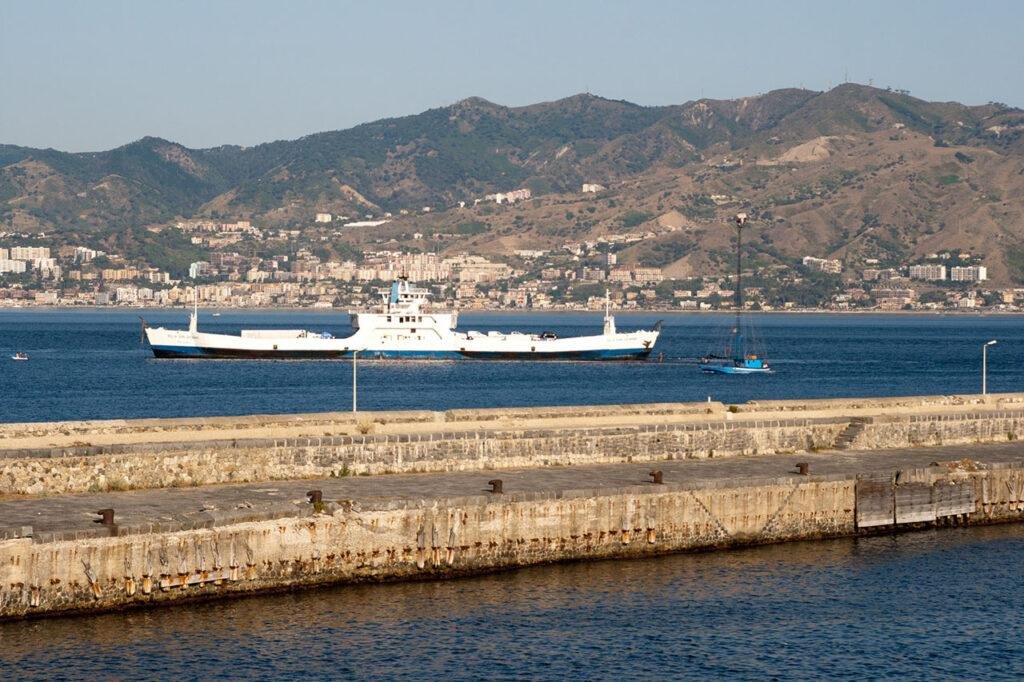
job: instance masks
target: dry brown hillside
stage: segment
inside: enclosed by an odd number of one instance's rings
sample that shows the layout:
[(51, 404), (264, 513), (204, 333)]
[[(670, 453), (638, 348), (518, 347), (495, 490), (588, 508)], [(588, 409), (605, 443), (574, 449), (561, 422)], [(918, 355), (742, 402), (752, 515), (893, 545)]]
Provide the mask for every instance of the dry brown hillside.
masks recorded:
[(556, 249), (568, 242), (580, 242), (611, 234), (646, 232), (660, 233), (622, 251), (621, 261), (663, 266), (678, 278), (718, 270), (732, 234), (722, 226), (740, 209), (755, 217), (748, 238), (750, 250), (761, 254), (765, 264), (809, 255), (842, 259), (852, 266), (869, 257), (895, 263), (947, 249), (984, 255), (993, 279), (1004, 282), (1011, 278), (1002, 254), (1024, 242), (1024, 160), (1018, 155), (970, 146), (937, 146), (931, 136), (903, 128), (821, 138), (787, 147), (781, 144), (764, 150), (731, 150), (728, 157), (742, 166), (718, 168), (724, 154), (677, 168), (659, 166), (612, 185), (598, 196), (573, 193), (543, 196), (512, 206), (483, 205), (398, 220), (366, 237), (393, 236), (447, 231), (453, 224), (484, 223), (488, 232), (446, 242), (445, 250), (503, 254), (522, 248)]
[[(81, 155), (0, 145), (0, 222), (5, 226), (88, 235), (92, 231), (123, 242), (128, 230), (146, 240), (144, 225), (195, 216), (252, 220), (265, 227), (307, 228), (317, 210), (352, 216), (394, 214), (388, 226), (332, 234), (351, 247), (386, 244), (505, 255), (522, 248), (554, 248), (611, 234), (640, 233), (648, 236), (621, 252), (622, 261), (662, 266), (678, 277), (720, 269), (729, 242), (724, 220), (739, 209), (753, 216), (748, 250), (766, 264), (808, 256), (839, 257), (852, 267), (871, 257), (892, 264), (947, 248), (984, 255), (992, 277), (999, 282), (1024, 281), (1021, 186), (1024, 181), (1024, 111), (993, 103), (979, 106), (923, 101), (901, 93), (846, 83), (827, 92), (788, 89), (736, 100), (704, 100), (666, 107), (648, 107), (586, 95), (513, 109), (475, 98), (419, 114), (257, 147), (193, 150), (150, 137), (109, 152)], [(511, 207), (472, 203), (483, 194), (528, 186), (535, 198)], [(582, 182), (600, 183), (608, 189), (596, 195), (579, 193)], [(411, 239), (414, 233), (456, 235), (426, 242)]]

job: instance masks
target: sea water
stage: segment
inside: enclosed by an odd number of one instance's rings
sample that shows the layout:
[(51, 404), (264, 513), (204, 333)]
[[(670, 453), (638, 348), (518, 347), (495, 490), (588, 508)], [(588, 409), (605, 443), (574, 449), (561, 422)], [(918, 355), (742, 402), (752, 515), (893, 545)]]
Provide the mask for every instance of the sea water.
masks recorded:
[[(726, 314), (621, 314), (617, 320), (619, 329), (650, 328), (658, 318), (664, 319), (663, 332), (648, 363), (447, 361), (360, 361), (358, 369), (359, 409), (376, 410), (693, 401), (739, 402), (754, 399), (977, 393), (981, 390), (981, 344), (994, 338), (1000, 342), (989, 349), (989, 391), (1018, 391), (1024, 384), (1024, 318), (1017, 316), (943, 315), (779, 314), (753, 316), (774, 374), (761, 376), (704, 375), (696, 365), (696, 357), (713, 350), (732, 318)], [(288, 413), (351, 409), (352, 370), (350, 361), (158, 360), (139, 343), (139, 312), (119, 310), (0, 310), (0, 422), (84, 419)], [(335, 312), (278, 312), (224, 311), (219, 318), (200, 312), (201, 330), (233, 334), (244, 328), (304, 328), (344, 336), (352, 333), (346, 315)], [(552, 331), (561, 336), (601, 333), (601, 313), (479, 314), (461, 314), (460, 329), (539, 332)], [(185, 327), (187, 313), (181, 310), (141, 311), (150, 324)], [(19, 350), (30, 354), (30, 362), (13, 362), (8, 357)]]
[[(1024, 568), (1024, 526), (944, 530), (636, 560), (544, 566), (461, 580), (332, 588), (113, 614), (0, 624), (0, 679), (292, 679), (296, 678), (567, 679), (1019, 679), (1024, 673)], [(771, 314), (755, 318), (775, 374), (741, 377), (700, 374), (693, 360), (716, 344), (729, 315), (619, 315), (619, 329), (649, 328), (659, 316), (666, 322), (651, 363), (360, 362), (360, 409), (414, 409), (680, 401), (972, 393), (981, 390), (981, 344), (997, 338), (989, 353), (989, 390), (1018, 391), (1024, 383), (1024, 328), (1017, 316)], [(130, 311), (0, 311), (0, 422), (347, 410), (352, 406), (350, 361), (157, 361), (138, 343), (138, 318)], [(349, 334), (347, 319), (335, 313), (226, 311), (219, 317), (201, 316), (202, 329), (219, 332), (271, 326)], [(600, 314), (462, 314), (461, 328), (557, 332), (561, 336), (598, 332)], [(185, 325), (183, 311), (147, 311), (150, 323)], [(30, 362), (6, 361), (15, 350), (30, 353)]]
[(1023, 674), (1024, 526), (1003, 526), (936, 530), (889, 536), (787, 544), (712, 553), (675, 555), (661, 558), (552, 565), (458, 580), (397, 584), (325, 587), (307, 591), (103, 615), (0, 624), (0, 679), (457, 679), (579, 680), (666, 679), (725, 680), (862, 679), (1019, 679)]

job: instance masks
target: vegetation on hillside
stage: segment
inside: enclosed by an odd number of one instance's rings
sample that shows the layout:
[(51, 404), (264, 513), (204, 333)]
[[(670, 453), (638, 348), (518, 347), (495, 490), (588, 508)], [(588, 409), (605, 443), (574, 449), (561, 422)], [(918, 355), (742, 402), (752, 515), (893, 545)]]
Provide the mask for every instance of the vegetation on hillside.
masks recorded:
[[(758, 226), (759, 264), (785, 263), (806, 255), (872, 259), (887, 267), (945, 244), (942, 233), (955, 225), (971, 225), (976, 242), (964, 246), (1003, 245), (991, 223), (1009, 226), (1019, 240), (1017, 208), (1002, 198), (1019, 196), (1024, 112), (995, 103), (975, 107), (922, 101), (904, 93), (845, 83), (825, 93), (790, 88), (739, 100), (704, 100), (666, 107), (647, 107), (585, 95), (512, 109), (474, 98), (419, 114), (247, 148), (226, 146), (195, 151), (159, 138), (146, 138), (107, 152), (80, 155), (0, 144), (0, 226), (74, 236), (76, 242), (140, 257), (176, 273), (199, 252), (188, 242), (144, 228), (181, 218), (249, 219), (264, 228), (307, 226), (316, 211), (348, 216), (395, 214), (393, 225), (375, 228), (344, 244), (353, 256), (359, 244), (415, 233), (456, 235), (432, 242), (431, 248), (455, 248), (466, 241), (482, 249), (551, 248), (617, 233), (658, 231), (662, 215), (674, 210), (686, 224), (686, 237), (660, 235), (630, 249), (629, 262), (666, 267), (684, 260), (687, 267), (719, 268), (728, 261), (728, 236), (711, 229), (703, 239), (697, 233), (744, 209)], [(529, 186), (535, 198), (512, 207), (472, 203), (486, 194)], [(609, 188), (596, 196), (579, 194), (581, 183), (599, 182)], [(1018, 257), (1011, 253), (999, 261), (1019, 278)], [(817, 151), (784, 157), (799, 146)], [(466, 201), (458, 215), (445, 210)]]

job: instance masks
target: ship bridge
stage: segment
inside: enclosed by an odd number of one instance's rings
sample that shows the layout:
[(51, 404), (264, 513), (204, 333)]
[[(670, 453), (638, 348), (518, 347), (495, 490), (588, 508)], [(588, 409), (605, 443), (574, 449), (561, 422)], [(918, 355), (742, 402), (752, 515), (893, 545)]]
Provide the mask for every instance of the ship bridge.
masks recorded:
[(419, 313), (421, 308), (429, 303), (430, 294), (428, 290), (417, 287), (406, 280), (402, 278), (394, 281), (387, 292), (382, 292), (382, 296), (385, 300), (385, 309), (387, 313), (398, 314), (405, 313), (414, 314)]

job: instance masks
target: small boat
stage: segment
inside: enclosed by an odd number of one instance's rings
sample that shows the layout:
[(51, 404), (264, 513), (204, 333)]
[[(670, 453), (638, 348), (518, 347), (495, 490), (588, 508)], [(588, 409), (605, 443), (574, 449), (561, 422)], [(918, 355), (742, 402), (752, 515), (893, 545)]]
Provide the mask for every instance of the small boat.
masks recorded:
[(28, 361), (29, 357), (26, 353), (22, 352), (18, 352), (11, 356), (11, 359), (15, 361)]
[(212, 317), (220, 317), (221, 315), (222, 314), (218, 312), (214, 312), (213, 314), (212, 312)]
[(724, 352), (706, 354), (700, 361), (700, 369), (706, 373), (729, 374), (760, 374), (772, 372), (766, 357), (751, 348), (750, 333), (744, 333), (742, 284), (741, 273), (741, 232), (748, 219), (744, 212), (736, 215), (737, 237), (736, 286), (734, 306), (736, 313), (735, 322), (724, 345)]
[(751, 354), (740, 357), (732, 357), (709, 355), (701, 358), (701, 368), (705, 373), (736, 374), (768, 373), (772, 371), (766, 361), (755, 354)]

